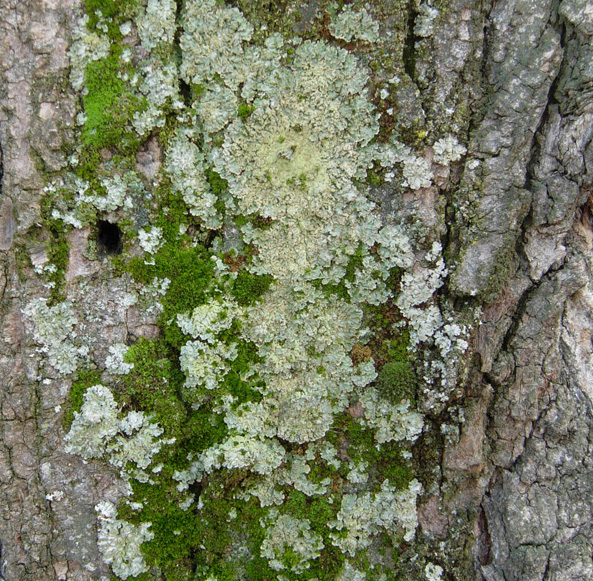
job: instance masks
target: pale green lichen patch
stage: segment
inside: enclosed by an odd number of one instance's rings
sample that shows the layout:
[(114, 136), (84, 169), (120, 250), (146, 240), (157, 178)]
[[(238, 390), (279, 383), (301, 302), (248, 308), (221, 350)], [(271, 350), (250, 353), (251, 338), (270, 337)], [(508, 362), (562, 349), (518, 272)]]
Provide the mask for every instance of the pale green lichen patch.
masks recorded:
[(145, 11), (138, 16), (137, 23), (138, 32), (143, 47), (148, 51), (152, 51), (160, 44), (168, 47), (173, 43), (177, 28), (176, 21), (176, 2), (173, 0), (148, 0)]
[(69, 374), (75, 371), (79, 361), (88, 355), (88, 346), (82, 344), (77, 335), (78, 321), (70, 303), (66, 301), (49, 307), (47, 299), (39, 298), (33, 300), (24, 308), (23, 313), (33, 324), (33, 336), (36, 342), (40, 344), (39, 350), (47, 356), (49, 364), (62, 374)]
[(222, 223), (216, 205), (217, 198), (212, 191), (205, 174), (206, 167), (204, 154), (200, 150), (196, 143), (192, 140), (192, 132), (187, 129), (181, 129), (172, 139), (169, 146), (165, 167), (170, 176), (173, 189), (182, 195), (192, 215), (200, 219), (203, 225), (207, 228), (215, 229), (220, 227)]
[(311, 530), (310, 522), (306, 519), (299, 519), (286, 515), (279, 515), (278, 510), (274, 509), (268, 513), (268, 518), (273, 524), (267, 528), (267, 532), (261, 547), (261, 556), (267, 558), (271, 569), (278, 571), (288, 571), (298, 574), (310, 568), (310, 561), (319, 557), (324, 545), (321, 537)]
[[(379, 36), (379, 25), (363, 7), (361, 10), (356, 10), (350, 5), (345, 5), (332, 19), (328, 27), (334, 37), (349, 42), (356, 39), (371, 42), (378, 40)], [(337, 9), (337, 5), (333, 2), (328, 8), (334, 13)]]
[(237, 8), (229, 8), (219, 5), (214, 0), (186, 1), (182, 18), (183, 32), (180, 42), (183, 58), (180, 70), (181, 75), (187, 83), (199, 85), (213, 80), (216, 75), (220, 75), (224, 82), (234, 88), (238, 84), (237, 79), (243, 66), (244, 43), (251, 39), (253, 28)]
[[(95, 81), (112, 71), (110, 105), (137, 100), (116, 129), (131, 137), (122, 148), (96, 122), (91, 133), (88, 117), (98, 102), (82, 98), (88, 114), (80, 136), (95, 149), (79, 148), (70, 172), (58, 177), (52, 191), (52, 218), (77, 229), (110, 212), (132, 221), (134, 258), (121, 261), (137, 285), (137, 304), (159, 317), (160, 338), (112, 346), (104, 363), (111, 388), (91, 385), (77, 409), (67, 439), (68, 450), (87, 458), (102, 458), (118, 468), (130, 484), (134, 498), (101, 511), (100, 548), (117, 577), (147, 574), (148, 568), (168, 579), (348, 579), (383, 578), (393, 561), (383, 555), (412, 540), (417, 526), (416, 501), (421, 489), (409, 462), (413, 442), (421, 435), (424, 420), (415, 405), (423, 383), (411, 351), (423, 343), (450, 355), (463, 350), (463, 329), (444, 318), (434, 299), (447, 274), (438, 243), (413, 243), (414, 231), (387, 217), (366, 195), (368, 173), (375, 170), (378, 181), (412, 192), (432, 186), (433, 174), (428, 160), (397, 140), (381, 134), (380, 117), (369, 90), (371, 71), (344, 46), (352, 41), (370, 51), (380, 29), (369, 7), (332, 5), (325, 37), (335, 42), (304, 40), (254, 27), (240, 10), (215, 0), (186, 0), (177, 14), (174, 1), (139, 3), (132, 17), (99, 16), (77, 42), (72, 83)], [(154, 132), (165, 150), (163, 164), (153, 183), (137, 170), (133, 154), (140, 142)], [(448, 136), (433, 145), (435, 161), (443, 166), (456, 161), (465, 151)], [(38, 334), (48, 353), (68, 341), (71, 325), (54, 341)], [(390, 99), (390, 89), (378, 90), (380, 101)], [(375, 323), (386, 312), (383, 331)], [(135, 220), (136, 208), (142, 208), (143, 221)]]
[(80, 455), (84, 458), (106, 458), (113, 465), (122, 469), (122, 474), (127, 474), (130, 463), (136, 466), (129, 471), (137, 478), (148, 478), (143, 471), (149, 466), (153, 456), (159, 452), (163, 443), (159, 438), (163, 433), (162, 428), (151, 422), (143, 412), (132, 411), (121, 417), (116, 403), (110, 390), (102, 385), (95, 385), (86, 390), (83, 397), (84, 401), (80, 411), (74, 412), (74, 418), (70, 430), (65, 438), (67, 452)]
[(333, 529), (346, 532), (346, 536), (332, 533), (330, 536), (335, 545), (353, 558), (359, 550), (367, 548), (370, 544), (372, 536), (381, 529), (385, 529), (396, 535), (401, 527), (403, 531), (403, 539), (409, 541), (413, 538), (417, 525), (416, 498), (421, 490), (420, 482), (413, 480), (406, 491), (398, 491), (386, 480), (382, 485), (380, 491), (374, 494), (366, 493), (358, 496), (349, 494), (344, 495), (341, 506), (335, 521), (330, 524)]
[(154, 535), (149, 529), (151, 523), (144, 523), (139, 526), (135, 526), (125, 521), (116, 518), (117, 514), (116, 508), (112, 503), (104, 501), (96, 505), (95, 509), (99, 516), (98, 546), (106, 563), (111, 565), (113, 571), (119, 578), (124, 579), (135, 577), (148, 570), (144, 557), (141, 551), (141, 544), (152, 539)]

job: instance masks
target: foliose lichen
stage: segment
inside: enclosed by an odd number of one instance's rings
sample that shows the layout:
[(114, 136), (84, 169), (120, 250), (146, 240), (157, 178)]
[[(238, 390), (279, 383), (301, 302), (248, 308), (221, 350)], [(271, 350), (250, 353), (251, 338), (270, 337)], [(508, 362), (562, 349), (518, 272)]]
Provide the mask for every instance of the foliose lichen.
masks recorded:
[(122, 579), (126, 579), (130, 577), (135, 577), (148, 570), (145, 560), (141, 551), (141, 544), (152, 539), (154, 535), (149, 529), (151, 523), (144, 523), (139, 526), (135, 526), (127, 522), (116, 518), (117, 510), (113, 503), (104, 501), (96, 505), (95, 509), (98, 514), (99, 523), (98, 540), (98, 545), (105, 562), (111, 566), (115, 575)]
[[(348, 42), (357, 39), (369, 42), (373, 42), (378, 39), (379, 31), (379, 25), (371, 16), (366, 9), (356, 10), (350, 5), (345, 5), (342, 9), (332, 20), (329, 25), (329, 29), (334, 37)], [(329, 11), (336, 11), (337, 5), (333, 2), (329, 7)]]
[(75, 371), (79, 361), (88, 355), (88, 345), (79, 344), (76, 331), (78, 321), (70, 303), (65, 301), (49, 307), (45, 298), (38, 298), (33, 300), (23, 309), (23, 314), (34, 324), (33, 337), (41, 346), (39, 350), (47, 356), (49, 364), (62, 374), (69, 374)]
[[(53, 219), (78, 229), (111, 212), (129, 221), (135, 258), (124, 255), (122, 265), (138, 284), (132, 302), (159, 318), (161, 338), (111, 346), (104, 366), (114, 391), (98, 383), (87, 388), (65, 441), (69, 452), (110, 462), (132, 486), (133, 502), (100, 505), (99, 547), (115, 575), (124, 578), (154, 569), (178, 579), (365, 579), (366, 553), (380, 537), (395, 546), (412, 540), (417, 526), (416, 500), (422, 489), (407, 462), (425, 423), (413, 396), (441, 372), (443, 360), (417, 374), (411, 354), (423, 343), (447, 358), (463, 351), (465, 328), (445, 316), (434, 297), (448, 275), (439, 242), (421, 240), (396, 217), (385, 215), (367, 195), (367, 173), (376, 169), (387, 184), (412, 192), (433, 186), (430, 158), (381, 133), (379, 114), (368, 88), (371, 72), (344, 44), (377, 42), (380, 28), (367, 7), (329, 5), (328, 31), (335, 41), (299, 39), (255, 28), (237, 8), (215, 0), (186, 0), (178, 13), (175, 1), (147, 1), (122, 14), (91, 15), (83, 21), (72, 49), (72, 85), (81, 92), (84, 113), (80, 116), (82, 144), (71, 157), (71, 166), (48, 187)], [(390, 368), (370, 322), (370, 308), (394, 310), (384, 335), (406, 334), (405, 348), (398, 350), (398, 381), (411, 383), (386, 396), (379, 387)], [(74, 325), (69, 318), (46, 332), (40, 322), (35, 337), (60, 372), (73, 372), (79, 355), (72, 357)], [(159, 172), (150, 178), (138, 171), (135, 152), (150, 135), (159, 138), (165, 158)], [(109, 108), (125, 105), (114, 132), (87, 87), (109, 75)], [(451, 135), (433, 143), (433, 161), (443, 166), (459, 160), (466, 150)], [(68, 303), (53, 307), (38, 303), (27, 308), (29, 318), (67, 318)], [(421, 7), (417, 36), (429, 35), (435, 9)], [(381, 560), (374, 564), (380, 579), (385, 571)]]

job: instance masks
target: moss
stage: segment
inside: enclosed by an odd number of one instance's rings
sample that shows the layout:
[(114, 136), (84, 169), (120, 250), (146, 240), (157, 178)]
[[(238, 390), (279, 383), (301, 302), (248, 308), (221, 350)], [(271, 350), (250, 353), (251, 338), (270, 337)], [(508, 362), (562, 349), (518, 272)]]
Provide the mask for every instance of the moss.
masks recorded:
[(92, 147), (81, 148), (78, 164), (75, 166), (74, 171), (77, 176), (89, 182), (92, 182), (96, 180), (96, 172), (101, 163), (100, 151), (99, 148)]
[[(337, 418), (330, 437), (335, 445), (342, 445), (347, 444), (347, 455), (354, 463), (367, 462), (369, 469), (370, 481), (379, 484), (387, 479), (399, 489), (405, 489), (414, 477), (414, 469), (402, 455), (402, 449), (399, 443), (389, 442), (377, 446), (373, 431), (363, 426), (360, 422), (346, 414)], [(345, 478), (349, 468), (341, 475)]]
[(63, 407), (64, 413), (62, 423), (64, 430), (68, 431), (74, 418), (74, 412), (79, 412), (83, 404), (83, 397), (88, 388), (100, 383), (100, 373), (95, 369), (90, 368), (79, 371), (75, 379), (72, 383), (68, 399)]
[[(234, 0), (229, 3), (238, 7), (244, 15), (254, 26), (253, 40), (259, 44), (272, 33), (278, 32), (287, 38), (293, 38), (296, 27), (300, 28), (301, 18), (299, 10), (302, 6), (302, 2), (291, 0)], [(309, 38), (320, 35), (321, 29), (321, 23), (317, 20), (313, 23), (309, 23), (309, 30), (298, 30), (303, 38)]]
[[(260, 520), (266, 516), (267, 510), (260, 507), (257, 501), (236, 501), (231, 499), (239, 494), (242, 482), (247, 474), (245, 471), (232, 471), (213, 474), (201, 492), (201, 509), (197, 512), (196, 525), (202, 549), (195, 556), (196, 570), (201, 576), (195, 578), (205, 579), (210, 576), (214, 576), (218, 579), (235, 579), (266, 580), (275, 578), (275, 574), (268, 566), (267, 561), (260, 556), (260, 548), (265, 532), (260, 525)], [(237, 539), (241, 537), (241, 546), (246, 549), (241, 559), (235, 559), (230, 551)], [(234, 521), (228, 517), (232, 509), (239, 515)]]
[(238, 354), (235, 360), (231, 362), (229, 372), (224, 378), (221, 387), (225, 388), (236, 399), (235, 406), (250, 401), (259, 402), (262, 397), (260, 392), (255, 389), (253, 382), (246, 382), (242, 378), (251, 366), (251, 364), (259, 360), (256, 347), (252, 344), (241, 340), (237, 342), (237, 348)]
[(206, 172), (206, 178), (211, 187), (212, 191), (216, 196), (220, 196), (228, 191), (228, 184), (227, 180), (223, 179), (217, 172), (210, 168)]
[(85, 0), (85, 10), (89, 17), (87, 27), (92, 31), (96, 31), (100, 21), (107, 21), (108, 35), (113, 39), (117, 39), (121, 38), (121, 34), (119, 30), (119, 24), (135, 16), (138, 12), (139, 0)]
[(511, 277), (518, 267), (519, 261), (514, 248), (514, 241), (506, 241), (506, 244), (502, 246), (498, 251), (493, 265), (490, 271), (490, 275), (483, 287), (477, 294), (477, 298), (483, 300), (487, 303), (493, 302), (499, 294), (505, 284)]
[(128, 130), (128, 123), (135, 112), (139, 110), (145, 106), (145, 99), (134, 94), (133, 90), (121, 79), (122, 68), (120, 63), (121, 47), (114, 46), (106, 58), (88, 63), (85, 72), (85, 80), (87, 92), (83, 97), (83, 103), (86, 119), (81, 136), (84, 144), (95, 148), (114, 147), (125, 151), (136, 150), (139, 146), (139, 141), (133, 132)]
[(26, 282), (29, 277), (30, 270), (32, 266), (31, 259), (27, 246), (23, 243), (18, 242), (13, 245), (16, 269), (17, 271), (18, 279), (21, 284)]
[(298, 491), (293, 489), (288, 492), (287, 501), (282, 505), (281, 510), (283, 514), (288, 514), (297, 518), (306, 519), (310, 522), (311, 529), (323, 539), (324, 547), (318, 559), (310, 561), (310, 568), (297, 576), (292, 576), (288, 573), (288, 578), (309, 579), (335, 579), (345, 560), (345, 556), (338, 548), (333, 546), (330, 535), (333, 531), (326, 525), (337, 517), (336, 516), (340, 509), (340, 503), (338, 498), (334, 498), (332, 503), (329, 496), (317, 496), (309, 497)]
[(397, 403), (405, 399), (413, 403), (416, 401), (417, 379), (415, 372), (409, 361), (405, 358), (401, 359), (397, 359), (384, 365), (380, 372), (376, 382), (377, 389), (382, 396), (393, 403)]
[(154, 265), (146, 265), (142, 259), (136, 258), (130, 262), (129, 269), (131, 273), (137, 281), (148, 284), (156, 277), (160, 279), (166, 278), (170, 279), (170, 284), (162, 301), (163, 311), (159, 321), (163, 329), (165, 339), (172, 347), (179, 348), (185, 343), (186, 339), (176, 323), (176, 314), (191, 312), (195, 307), (205, 303), (208, 297), (207, 291), (213, 279), (214, 271), (214, 264), (209, 255), (203, 247), (198, 247), (179, 248), (176, 242), (166, 242), (156, 256)]
[(238, 116), (244, 123), (253, 112), (255, 108), (254, 106), (250, 104), (243, 103), (238, 106)]
[(201, 536), (202, 532), (198, 526), (198, 519), (194, 511), (183, 511), (179, 506), (179, 494), (171, 494), (171, 486), (167, 486), (144, 483), (132, 479), (131, 483), (135, 500), (143, 503), (143, 508), (138, 512), (133, 511), (124, 503), (120, 503), (119, 516), (132, 523), (147, 522), (152, 522), (150, 529), (154, 536), (152, 540), (143, 544), (142, 548), (146, 561), (150, 565), (160, 567), (165, 574), (167, 579), (192, 579), (192, 556), (196, 546), (200, 545), (202, 541)]
[(163, 179), (156, 193), (156, 202), (158, 205), (158, 216), (154, 224), (162, 229), (164, 239), (170, 243), (175, 243), (179, 245), (186, 245), (191, 242), (188, 236), (182, 237), (179, 233), (181, 225), (187, 225), (192, 222), (187, 206), (181, 194), (172, 190), (170, 182), (164, 175)]
[(355, 253), (349, 257), (349, 260), (347, 265), (345, 274), (338, 284), (322, 284), (321, 281), (315, 280), (311, 282), (316, 288), (320, 288), (327, 297), (334, 295), (347, 302), (350, 303), (351, 299), (346, 282), (354, 283), (357, 270), (364, 270), (363, 263), (364, 254), (362, 244)]
[[(66, 237), (70, 227), (59, 220), (53, 218), (51, 214), (53, 206), (54, 196), (46, 195), (41, 200), (41, 215), (42, 223), (49, 233), (50, 238), (46, 245), (46, 249), (49, 263), (55, 267), (54, 271), (46, 273), (50, 284), (50, 293), (49, 306), (60, 302), (65, 299), (64, 292), (66, 270), (68, 266), (69, 252), (68, 242)], [(61, 195), (57, 193), (54, 195)]]
[[(371, 350), (375, 364), (379, 371), (385, 364), (395, 361), (406, 361), (413, 364), (413, 354), (409, 352), (410, 338), (408, 329), (402, 326), (404, 320), (398, 308), (391, 300), (382, 305), (376, 306), (368, 306), (366, 310), (367, 323), (371, 332), (371, 339), (368, 344)], [(393, 281), (387, 281), (390, 289), (398, 285)]]
[(367, 184), (371, 186), (380, 187), (383, 182), (383, 178), (381, 177), (379, 168), (377, 168), (375, 163), (375, 167), (371, 168), (372, 169), (367, 170)]
[(246, 306), (251, 305), (257, 301), (269, 288), (273, 281), (272, 275), (254, 275), (245, 270), (241, 270), (233, 283), (231, 294), (235, 298), (239, 305)]
[(166, 436), (181, 439), (187, 436), (187, 422), (188, 412), (179, 396), (179, 387), (183, 384), (184, 376), (178, 364), (176, 354), (162, 339), (152, 340), (141, 338), (130, 347), (125, 356), (126, 363), (132, 363), (134, 367), (121, 381), (122, 397), (130, 401), (133, 406), (145, 410), (150, 410), (154, 418), (165, 431)]

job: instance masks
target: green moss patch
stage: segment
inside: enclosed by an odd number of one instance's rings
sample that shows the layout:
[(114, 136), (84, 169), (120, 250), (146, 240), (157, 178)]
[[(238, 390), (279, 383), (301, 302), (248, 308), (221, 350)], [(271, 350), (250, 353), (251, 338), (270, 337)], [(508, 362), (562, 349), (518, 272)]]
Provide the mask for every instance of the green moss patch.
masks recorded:
[(92, 146), (96, 148), (115, 147), (121, 150), (137, 149), (139, 143), (134, 133), (128, 129), (128, 124), (134, 113), (145, 106), (144, 98), (134, 94), (133, 90), (123, 81), (123, 69), (120, 62), (121, 48), (115, 47), (105, 59), (90, 62), (85, 69), (85, 78), (88, 91), (83, 97), (83, 103), (86, 119), (82, 132), (82, 141), (88, 146)]
[(191, 312), (196, 306), (204, 304), (208, 298), (208, 290), (213, 280), (214, 272), (214, 263), (205, 249), (202, 246), (179, 248), (176, 242), (167, 242), (155, 256), (154, 265), (146, 265), (142, 259), (137, 258), (132, 260), (129, 265), (129, 270), (137, 281), (147, 284), (153, 281), (155, 277), (161, 279), (167, 278), (171, 282), (162, 301), (163, 311), (159, 321), (162, 326), (165, 340), (174, 347), (179, 348), (187, 341), (177, 324), (176, 314)]

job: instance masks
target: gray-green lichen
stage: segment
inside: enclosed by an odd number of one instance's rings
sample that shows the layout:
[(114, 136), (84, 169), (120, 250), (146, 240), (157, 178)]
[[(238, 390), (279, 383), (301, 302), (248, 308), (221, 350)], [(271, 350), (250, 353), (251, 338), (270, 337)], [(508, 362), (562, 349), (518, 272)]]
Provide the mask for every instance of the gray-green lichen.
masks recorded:
[(148, 570), (147, 566), (141, 551), (141, 544), (152, 539), (154, 535), (150, 530), (150, 523), (146, 523), (136, 526), (116, 518), (117, 510), (112, 502), (103, 501), (96, 505), (95, 509), (98, 514), (99, 523), (98, 540), (98, 545), (105, 562), (111, 566), (114, 574), (123, 579), (130, 577), (135, 577)]
[[(463, 328), (444, 317), (434, 298), (447, 273), (439, 242), (421, 243), (397, 218), (387, 218), (368, 196), (367, 172), (379, 167), (386, 182), (413, 193), (433, 186), (431, 160), (395, 139), (380, 139), (379, 114), (369, 91), (370, 72), (354, 54), (326, 41), (289, 39), (273, 32), (254, 44), (254, 27), (237, 8), (212, 0), (187, 0), (177, 20), (175, 2), (146, 2), (136, 18), (118, 25), (127, 45), (118, 53), (117, 40), (87, 30), (83, 19), (72, 53), (72, 85), (84, 94), (85, 67), (119, 54), (118, 80), (141, 104), (127, 122), (126, 129), (139, 142), (155, 132), (163, 139), (165, 158), (159, 173), (149, 181), (129, 162), (103, 161), (89, 172), (81, 172), (82, 146), (71, 158), (71, 170), (56, 177), (46, 193), (54, 199), (52, 218), (77, 229), (108, 213), (133, 222), (134, 244), (152, 282), (133, 299), (152, 313), (168, 313), (161, 323), (176, 359), (174, 365), (182, 379), (175, 389), (186, 415), (200, 418), (203, 444), (179, 452), (168, 481), (176, 510), (198, 515), (213, 502), (208, 487), (197, 497), (193, 485), (242, 474), (240, 488), (216, 493), (233, 503), (228, 519), (247, 505), (256, 507), (260, 541), (249, 557), (263, 559), (279, 581), (317, 568), (326, 549), (341, 553), (339, 579), (365, 579), (357, 567), (374, 540), (385, 534), (395, 543), (412, 541), (417, 526), (416, 501), (422, 486), (408, 475), (398, 483), (377, 472), (376, 459), (386, 449), (403, 464), (424, 427), (424, 418), (409, 398), (387, 400), (372, 385), (378, 376), (370, 347), (369, 306), (379, 308), (389, 300), (402, 317), (390, 334), (408, 328), (410, 350), (428, 344), (443, 357), (457, 356), (464, 349)], [(87, 390), (66, 439), (68, 452), (111, 462), (130, 483), (151, 486), (163, 466), (148, 468), (173, 441), (150, 417), (151, 409), (123, 412), (110, 389), (97, 384)], [(116, 575), (124, 579), (149, 570), (140, 553), (153, 538), (147, 520), (138, 525), (118, 518), (114, 505), (100, 506), (99, 547)], [(165, 303), (177, 281), (162, 274), (174, 253), (192, 252), (205, 239), (213, 239), (207, 254), (212, 279), (197, 302), (171, 312)], [(334, 39), (372, 43), (379, 39), (379, 26), (366, 8), (331, 5), (329, 30)], [(111, 345), (105, 364), (107, 375), (122, 394), (146, 361), (134, 360), (135, 346)], [(58, 352), (67, 347), (74, 324), (67, 321), (50, 335), (38, 322), (35, 337), (60, 371), (73, 372), (77, 363), (62, 371)], [(466, 152), (450, 135), (433, 144), (434, 162), (446, 167)], [(296, 492), (323, 507), (325, 521), (316, 522), (311, 514), (286, 510)], [(255, 300), (236, 293), (244, 280), (268, 282)], [(341, 448), (360, 433), (370, 436), (352, 458)], [(216, 579), (218, 565), (209, 554), (197, 578)], [(443, 359), (426, 371), (425, 385), (446, 372)], [(36, 322), (46, 305), (40, 304), (26, 312)], [(138, 206), (149, 216), (140, 223), (134, 218)], [(188, 85), (182, 102), (180, 80)], [(143, 376), (147, 392), (152, 378)]]
[(146, 478), (144, 471), (150, 464), (153, 456), (158, 453), (163, 443), (159, 438), (164, 431), (157, 425), (151, 422), (143, 412), (132, 411), (120, 418), (118, 406), (110, 390), (102, 385), (96, 385), (89, 388), (84, 394), (84, 402), (80, 410), (75, 413), (71, 428), (65, 438), (66, 444), (66, 451), (77, 454), (86, 459), (97, 458), (105, 458), (113, 465), (122, 469), (122, 474), (127, 474), (130, 464), (136, 465), (131, 472), (135, 477)]
[(77, 336), (77, 325), (78, 321), (69, 302), (64, 302), (48, 307), (47, 299), (37, 298), (30, 302), (23, 310), (24, 315), (32, 322), (34, 327), (33, 334), (34, 339), (40, 344), (40, 351), (45, 354), (50, 365), (63, 374), (69, 374), (75, 371), (80, 360), (88, 355), (88, 346), (80, 344), (80, 340)]
[[(371, 16), (366, 9), (356, 10), (350, 5), (345, 5), (332, 19), (328, 28), (334, 37), (348, 42), (357, 39), (369, 42), (373, 42), (379, 39), (379, 25)], [(338, 6), (333, 2), (329, 7), (330, 11), (335, 12)]]

